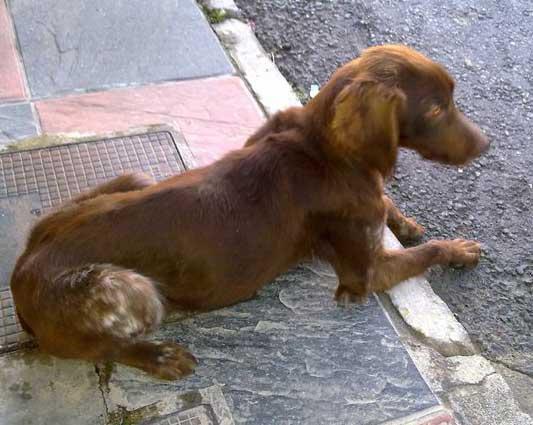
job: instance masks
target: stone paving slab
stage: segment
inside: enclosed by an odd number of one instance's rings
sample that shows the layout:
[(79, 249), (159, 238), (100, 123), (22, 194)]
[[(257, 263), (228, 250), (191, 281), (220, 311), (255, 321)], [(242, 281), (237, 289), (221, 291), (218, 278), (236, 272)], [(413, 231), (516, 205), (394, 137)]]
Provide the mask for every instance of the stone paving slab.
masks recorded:
[(39, 0), (11, 0), (10, 5), (17, 32), (31, 92), (34, 97), (47, 97), (67, 92), (173, 80), (197, 78), (232, 73), (233, 68), (200, 10), (194, 0), (160, 0), (153, 2), (142, 0)]
[(105, 134), (128, 131), (135, 128), (161, 124), (166, 124), (180, 131), (185, 137), (192, 151), (198, 165), (206, 165), (218, 159), (230, 150), (240, 148), (246, 140), (264, 120), (262, 113), (242, 81), (238, 77), (225, 76), (221, 77), (114, 90), (72, 96), (35, 102), (44, 133)]
[(300, 267), (283, 276), (262, 291), (257, 298), (235, 306), (167, 323), (156, 335), (157, 340), (176, 340), (188, 347), (200, 362), (196, 373), (186, 380), (169, 383), (158, 381), (127, 367), (117, 366), (108, 383), (107, 404), (131, 410), (150, 404), (171, 394), (207, 387), (216, 383), (221, 385), (236, 423), (271, 424), (377, 424), (412, 414), (437, 405), (437, 401), (418, 372), (377, 302), (372, 298), (367, 305), (339, 308), (332, 299), (336, 280), (329, 270)]
[(27, 351), (7, 354), (0, 357), (0, 424), (5, 425), (72, 425), (103, 425), (105, 418), (105, 407), (99, 387), (98, 376), (95, 372), (95, 367), (90, 363), (52, 358), (37, 351)]
[(28, 103), (20, 103), (16, 104), (10, 104), (0, 105), (0, 148), (12, 141), (37, 135), (37, 126), (32, 111), (31, 105)]
[(12, 22), (4, 1), (0, 1), (0, 93), (0, 101), (7, 100), (16, 100), (23, 99), (25, 95), (24, 80), (22, 74), (22, 68), (16, 47), (16, 39), (12, 27)]

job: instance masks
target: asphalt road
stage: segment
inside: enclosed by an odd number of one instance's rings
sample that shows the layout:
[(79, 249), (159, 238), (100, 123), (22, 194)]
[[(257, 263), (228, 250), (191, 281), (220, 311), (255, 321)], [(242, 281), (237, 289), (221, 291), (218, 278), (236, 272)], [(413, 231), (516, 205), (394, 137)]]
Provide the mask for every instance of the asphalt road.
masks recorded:
[(442, 1), (436, 0), (235, 0), (239, 7), (255, 25), (256, 34), (266, 50), (272, 53), (277, 65), (301, 96), (306, 97), (312, 84), (323, 84), (338, 66), (355, 57), (363, 47), (385, 43), (402, 43), (412, 46), (445, 65), (457, 80), (456, 99), (463, 111), (484, 129), (492, 141), (491, 151), (468, 168), (456, 169), (427, 162), (410, 152), (401, 153), (396, 174), (389, 187), (399, 206), (427, 227), (427, 238), (465, 237), (480, 240), (484, 246), (484, 257), (476, 270), (435, 270), (428, 276), (433, 288), (447, 303), (488, 358), (533, 377), (533, 44), (533, 3), (528, 0)]

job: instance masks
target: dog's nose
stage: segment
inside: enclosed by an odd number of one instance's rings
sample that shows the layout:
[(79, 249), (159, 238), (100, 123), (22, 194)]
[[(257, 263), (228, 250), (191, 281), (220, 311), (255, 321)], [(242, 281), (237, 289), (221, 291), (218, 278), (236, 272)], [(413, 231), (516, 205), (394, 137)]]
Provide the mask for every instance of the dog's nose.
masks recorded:
[(463, 115), (461, 113), (460, 120), (461, 124), (462, 122), (463, 130), (467, 140), (470, 140), (470, 156), (474, 158), (482, 154), (488, 150), (490, 145), (490, 141), (480, 128), (468, 119)]
[(481, 153), (484, 153), (489, 150), (491, 143), (487, 136), (486, 138), (486, 136), (483, 135), (483, 139), (481, 143)]
[(489, 150), (490, 145), (490, 141), (487, 136), (483, 134), (481, 130), (479, 130), (477, 145), (478, 155), (484, 154), (485, 152)]

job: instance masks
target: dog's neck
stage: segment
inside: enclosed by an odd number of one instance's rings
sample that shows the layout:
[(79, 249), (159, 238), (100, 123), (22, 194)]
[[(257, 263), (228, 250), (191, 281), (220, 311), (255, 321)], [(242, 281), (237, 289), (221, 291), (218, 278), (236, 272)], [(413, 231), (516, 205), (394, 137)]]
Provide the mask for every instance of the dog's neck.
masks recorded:
[(310, 101), (306, 106), (290, 108), (275, 114), (271, 117), (253, 134), (248, 139), (245, 146), (250, 146), (268, 138), (285, 132), (300, 135), (296, 138), (292, 136), (290, 140), (299, 139), (311, 150), (315, 152), (317, 157), (327, 158), (348, 167), (355, 167), (377, 172), (386, 180), (391, 176), (395, 168), (398, 146), (378, 144), (362, 149), (350, 149), (350, 143), (339, 143), (339, 137), (357, 137), (357, 134), (340, 136), (331, 131), (332, 123), (334, 118), (333, 107), (335, 98), (344, 83), (338, 81), (334, 84), (327, 83), (317, 96)]
[(334, 96), (328, 95), (328, 91), (323, 91), (302, 109), (302, 115), (306, 116), (307, 126), (306, 142), (311, 143), (324, 155), (337, 162), (341, 162), (348, 166), (378, 172), (385, 181), (394, 173), (398, 151), (398, 145), (393, 143), (377, 143), (365, 146), (357, 145), (357, 131), (353, 133), (349, 131), (340, 133), (333, 130), (334, 115), (331, 110)]

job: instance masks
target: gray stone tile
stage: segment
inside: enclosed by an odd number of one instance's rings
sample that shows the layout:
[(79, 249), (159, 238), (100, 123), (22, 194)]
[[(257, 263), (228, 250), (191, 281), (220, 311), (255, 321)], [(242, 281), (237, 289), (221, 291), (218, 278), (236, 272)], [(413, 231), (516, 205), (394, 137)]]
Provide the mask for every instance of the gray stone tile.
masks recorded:
[(203, 77), (231, 73), (233, 69), (217, 40), (194, 0), (160, 0), (153, 2), (142, 0), (39, 0), (11, 0), (10, 4), (32, 94), (37, 97), (44, 97), (63, 92), (142, 83)]
[(76, 424), (81, 425), (100, 425), (104, 423), (105, 411), (105, 406), (99, 387), (98, 377), (92, 364), (84, 362), (61, 360), (33, 351), (7, 354), (0, 357), (0, 423), (8, 425), (47, 425), (51, 424), (60, 425)]
[(10, 104), (0, 105), (0, 146), (16, 140), (37, 135), (37, 130), (35, 121), (32, 112), (31, 107), (29, 103), (21, 103), (19, 104)]
[(256, 299), (228, 308), (166, 324), (155, 338), (177, 340), (188, 347), (201, 362), (195, 374), (186, 380), (168, 384), (156, 381), (131, 369), (119, 366), (111, 379), (108, 405), (118, 404), (130, 408), (136, 408), (177, 392), (189, 391), (218, 383), (222, 387), (236, 423), (271, 424), (291, 423), (320, 424), (377, 424), (395, 418), (401, 418), (439, 403), (422, 379), (398, 337), (374, 298), (366, 305), (341, 308), (332, 301), (335, 279), (327, 274), (317, 274), (305, 268), (298, 268), (265, 289)]

